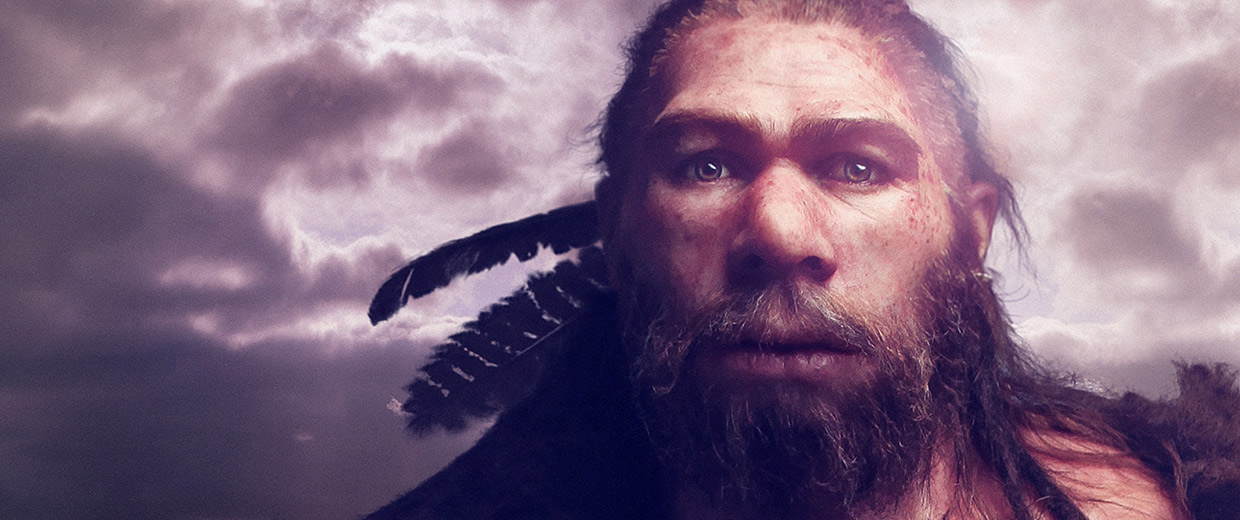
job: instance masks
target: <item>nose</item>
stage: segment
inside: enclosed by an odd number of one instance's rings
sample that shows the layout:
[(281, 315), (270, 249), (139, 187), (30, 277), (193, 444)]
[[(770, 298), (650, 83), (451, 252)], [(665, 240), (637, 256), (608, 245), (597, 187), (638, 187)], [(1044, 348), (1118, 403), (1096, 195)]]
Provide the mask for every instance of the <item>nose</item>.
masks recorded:
[(794, 167), (774, 166), (764, 171), (747, 186), (740, 213), (741, 229), (728, 253), (728, 271), (732, 282), (742, 286), (765, 285), (784, 280), (799, 279), (822, 284), (833, 275), (836, 269), (835, 255), (828, 237), (829, 216), (814, 181)]

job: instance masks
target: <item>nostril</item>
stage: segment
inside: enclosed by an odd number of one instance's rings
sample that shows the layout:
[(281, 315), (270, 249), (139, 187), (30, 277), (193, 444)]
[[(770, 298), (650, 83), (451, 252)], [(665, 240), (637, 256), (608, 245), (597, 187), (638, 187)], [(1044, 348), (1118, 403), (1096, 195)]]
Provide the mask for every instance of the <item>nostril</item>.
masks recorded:
[(755, 271), (761, 269), (765, 262), (760, 256), (754, 253), (748, 253), (741, 260), (741, 267), (746, 270), (751, 271)]
[(821, 282), (830, 278), (834, 272), (834, 266), (825, 261), (824, 259), (818, 256), (808, 256), (799, 261), (799, 267), (805, 275), (817, 281)]

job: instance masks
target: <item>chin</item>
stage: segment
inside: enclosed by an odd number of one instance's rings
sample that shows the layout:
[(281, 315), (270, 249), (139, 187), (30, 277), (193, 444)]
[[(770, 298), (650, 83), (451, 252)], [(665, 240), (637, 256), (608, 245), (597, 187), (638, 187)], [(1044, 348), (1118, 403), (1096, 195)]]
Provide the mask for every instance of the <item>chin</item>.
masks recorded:
[(641, 403), (664, 466), (678, 479), (705, 494), (715, 505), (756, 515), (795, 518), (799, 508), (815, 503), (814, 509), (847, 518), (849, 506), (900, 494), (913, 476), (920, 474), (937, 431), (925, 394), (903, 381), (893, 381), (883, 377), (860, 377), (829, 383), (800, 379), (734, 377), (708, 373), (701, 365), (693, 365), (676, 387), (666, 394), (646, 394)]

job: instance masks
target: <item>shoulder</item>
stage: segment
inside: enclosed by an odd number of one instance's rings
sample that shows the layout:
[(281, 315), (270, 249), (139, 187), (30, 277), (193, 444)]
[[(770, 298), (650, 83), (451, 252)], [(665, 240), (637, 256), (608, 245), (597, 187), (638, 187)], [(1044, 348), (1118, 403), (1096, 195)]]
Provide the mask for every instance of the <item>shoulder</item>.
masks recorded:
[(1030, 452), (1051, 477), (1074, 501), (1089, 520), (1179, 520), (1188, 518), (1182, 507), (1172, 500), (1160, 476), (1146, 466), (1132, 454), (1079, 435), (1049, 429), (1025, 430), (1023, 437)]
[(600, 519), (623, 520), (654, 517), (662, 499), (655, 458), (626, 382), (627, 367), (608, 321), (615, 316), (586, 316), (576, 324), (565, 344), (549, 354), (543, 378), (528, 397), (505, 410), (478, 443), (430, 479), (365, 519), (370, 520), (412, 520), (454, 518), (518, 520), (529, 519)]

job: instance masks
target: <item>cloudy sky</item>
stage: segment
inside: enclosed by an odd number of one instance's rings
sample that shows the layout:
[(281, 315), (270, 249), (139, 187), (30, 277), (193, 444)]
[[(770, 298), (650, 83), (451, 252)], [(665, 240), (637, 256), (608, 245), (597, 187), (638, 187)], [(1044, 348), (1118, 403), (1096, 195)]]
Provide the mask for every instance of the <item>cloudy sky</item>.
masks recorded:
[[(414, 255), (482, 227), (588, 198), (594, 176), (588, 128), (619, 81), (619, 43), (648, 9), (649, 0), (43, 0), (0, 0), (0, 283), (10, 295), (0, 303), (0, 518), (349, 518), (375, 509), (441, 467), (479, 434), (408, 438), (390, 404), (436, 342), (524, 277), (516, 268), (462, 282), (406, 309), (394, 320), (372, 329), (364, 315), (369, 298), (388, 273)], [(974, 64), (993, 139), (1019, 189), (1033, 238), (1027, 263), (1012, 254), (993, 254), (1014, 319), (1032, 349), (1053, 364), (1116, 388), (1162, 393), (1172, 389), (1171, 359), (1240, 361), (1240, 70), (1240, 7), (1229, 0), (923, 0), (913, 4), (962, 45)]]

